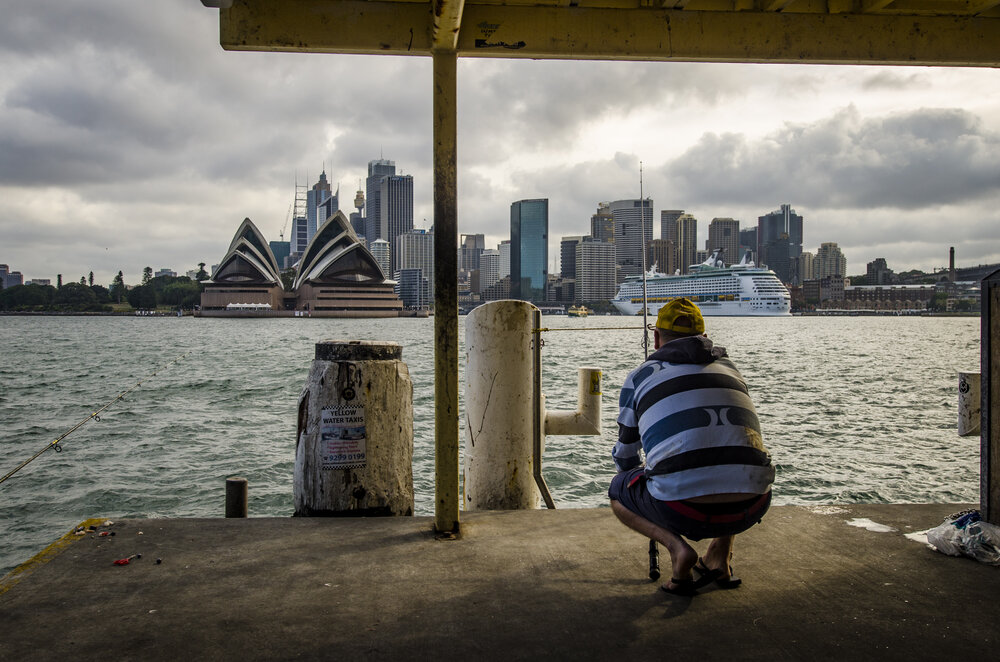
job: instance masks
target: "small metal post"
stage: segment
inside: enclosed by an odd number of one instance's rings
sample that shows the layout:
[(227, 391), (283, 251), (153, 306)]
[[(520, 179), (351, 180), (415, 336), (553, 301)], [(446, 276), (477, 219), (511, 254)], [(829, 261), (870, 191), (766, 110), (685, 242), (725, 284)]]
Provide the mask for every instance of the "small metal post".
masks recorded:
[(535, 481), (547, 508), (555, 509), (554, 501), (549, 491), (541, 470), (542, 460), (542, 440), (544, 424), (542, 406), (542, 385), (541, 373), (542, 369), (541, 352), (542, 341), (541, 334), (541, 310), (535, 309), (532, 316), (533, 382), (532, 396), (533, 412), (532, 470)]
[(248, 514), (248, 482), (246, 478), (238, 477), (232, 477), (226, 479), (226, 491), (225, 514), (225, 518), (246, 518)]
[(983, 519), (992, 524), (1000, 525), (1000, 269), (981, 280), (981, 399), (981, 480), (980, 511)]

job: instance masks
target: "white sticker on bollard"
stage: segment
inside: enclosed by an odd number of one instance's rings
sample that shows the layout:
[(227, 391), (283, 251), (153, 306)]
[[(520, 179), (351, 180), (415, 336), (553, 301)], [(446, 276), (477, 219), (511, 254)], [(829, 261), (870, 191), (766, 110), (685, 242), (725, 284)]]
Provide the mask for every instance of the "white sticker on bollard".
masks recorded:
[(328, 470), (350, 468), (361, 468), (366, 466), (366, 431), (364, 406), (335, 406), (322, 408), (320, 432), (321, 470)]

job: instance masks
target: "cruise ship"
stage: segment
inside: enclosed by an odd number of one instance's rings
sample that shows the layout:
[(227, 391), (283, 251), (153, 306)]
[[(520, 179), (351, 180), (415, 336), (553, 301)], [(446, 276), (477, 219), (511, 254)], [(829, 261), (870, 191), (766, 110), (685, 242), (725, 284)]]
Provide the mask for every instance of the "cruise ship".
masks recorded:
[[(655, 316), (662, 305), (673, 299), (685, 297), (696, 303), (704, 316), (790, 316), (790, 295), (787, 289), (770, 269), (754, 266), (748, 250), (739, 263), (726, 267), (722, 259), (722, 250), (717, 248), (705, 262), (691, 266), (686, 275), (664, 275), (655, 271), (656, 267), (646, 275), (646, 289), (649, 314)], [(611, 303), (622, 313), (632, 315), (641, 313), (643, 303), (643, 280), (641, 276), (630, 276), (621, 285), (619, 291)]]

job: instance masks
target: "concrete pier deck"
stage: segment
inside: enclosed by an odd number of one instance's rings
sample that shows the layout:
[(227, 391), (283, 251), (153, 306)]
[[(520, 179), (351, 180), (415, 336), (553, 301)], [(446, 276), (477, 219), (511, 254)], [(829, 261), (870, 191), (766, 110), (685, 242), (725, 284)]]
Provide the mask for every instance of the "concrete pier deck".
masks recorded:
[[(0, 659), (217, 660), (577, 659), (902, 660), (993, 659), (1000, 648), (1000, 568), (940, 554), (904, 534), (927, 530), (967, 504), (774, 507), (761, 524), (737, 539), (735, 571), (745, 582), (738, 590), (705, 589), (692, 599), (668, 595), (647, 579), (647, 542), (618, 523), (608, 509), (463, 513), (462, 540), (437, 540), (431, 533), (432, 518), (340, 519), (152, 519), (116, 521), (108, 528), (115, 536), (69, 536), (0, 581)], [(143, 556), (122, 567), (112, 561), (138, 553)], [(661, 558), (666, 578), (670, 565), (665, 552)]]

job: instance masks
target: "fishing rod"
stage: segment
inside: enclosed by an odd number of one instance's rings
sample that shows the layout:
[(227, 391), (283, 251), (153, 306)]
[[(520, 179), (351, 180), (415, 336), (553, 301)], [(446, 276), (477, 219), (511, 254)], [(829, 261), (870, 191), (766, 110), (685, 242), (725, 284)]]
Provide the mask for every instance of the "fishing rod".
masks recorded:
[(62, 451), (61, 442), (71, 434), (92, 420), (98, 423), (101, 419), (99, 415), (116, 403), (124, 399), (127, 395), (141, 386), (143, 382), (154, 377), (160, 372), (185, 358), (191, 352), (187, 352), (174, 360), (153, 372), (122, 392), (48, 444), (15, 468), (0, 478), (0, 485), (47, 451), (53, 449), (58, 453)]
[[(647, 248), (645, 238), (645, 202), (643, 196), (643, 171), (642, 164), (640, 160), (640, 199), (641, 237), (640, 242), (641, 248), (643, 315), (643, 338), (642, 342), (644, 353), (644, 360), (648, 360), (649, 352), (649, 338), (647, 322), (648, 310), (647, 283), (647, 261), (646, 257)], [(659, 553), (655, 539), (651, 538), (648, 546), (649, 566), (648, 575), (651, 581), (656, 581), (660, 578), (659, 559)]]

